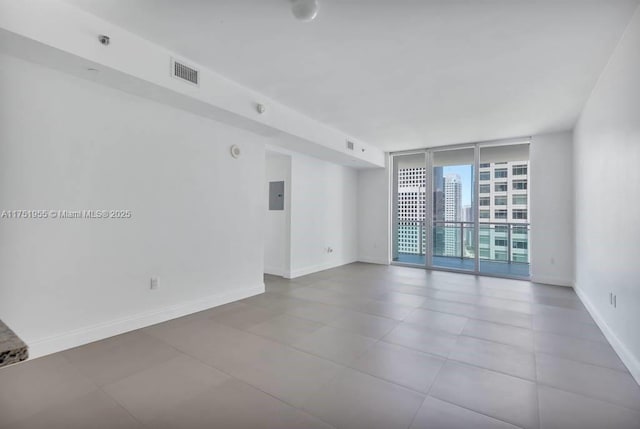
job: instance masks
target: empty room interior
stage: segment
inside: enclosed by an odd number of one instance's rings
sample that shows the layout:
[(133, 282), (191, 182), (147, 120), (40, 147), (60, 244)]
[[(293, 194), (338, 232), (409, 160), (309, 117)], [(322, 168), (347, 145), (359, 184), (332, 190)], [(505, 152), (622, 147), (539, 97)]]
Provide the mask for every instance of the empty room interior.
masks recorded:
[(640, 429), (640, 117), (640, 0), (0, 0), (0, 429), (252, 429), (476, 429)]

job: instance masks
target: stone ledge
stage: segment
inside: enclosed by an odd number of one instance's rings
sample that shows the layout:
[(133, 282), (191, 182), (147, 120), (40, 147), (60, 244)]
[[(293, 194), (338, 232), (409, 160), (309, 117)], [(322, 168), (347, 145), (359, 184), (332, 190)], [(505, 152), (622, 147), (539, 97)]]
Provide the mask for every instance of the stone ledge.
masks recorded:
[(28, 357), (28, 348), (24, 342), (7, 326), (0, 320), (0, 367), (26, 360)]

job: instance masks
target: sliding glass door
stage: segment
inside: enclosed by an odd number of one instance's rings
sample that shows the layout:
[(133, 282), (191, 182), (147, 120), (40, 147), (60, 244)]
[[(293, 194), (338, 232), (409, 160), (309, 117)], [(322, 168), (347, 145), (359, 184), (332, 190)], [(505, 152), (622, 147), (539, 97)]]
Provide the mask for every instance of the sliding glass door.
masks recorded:
[(393, 249), (392, 259), (394, 263), (440, 269), (510, 277), (529, 278), (530, 233), (528, 183), (529, 174), (528, 138), (515, 141), (507, 141), (461, 145), (453, 147), (428, 149), (409, 153), (393, 154), (392, 161), (392, 223)]
[(480, 147), (479, 184), (479, 272), (488, 274), (521, 277), (529, 277), (529, 189), (529, 144), (488, 146)]
[(441, 268), (470, 271), (475, 271), (475, 258), (476, 254), (475, 237), (475, 227), (473, 219), (474, 194), (475, 148), (471, 147), (448, 150), (435, 150), (431, 152), (432, 190), (432, 221), (431, 266)]
[(394, 212), (393, 217), (393, 261), (405, 264), (425, 266), (426, 262), (425, 254), (426, 246), (425, 216), (426, 190), (426, 153), (395, 155), (393, 165), (392, 196)]

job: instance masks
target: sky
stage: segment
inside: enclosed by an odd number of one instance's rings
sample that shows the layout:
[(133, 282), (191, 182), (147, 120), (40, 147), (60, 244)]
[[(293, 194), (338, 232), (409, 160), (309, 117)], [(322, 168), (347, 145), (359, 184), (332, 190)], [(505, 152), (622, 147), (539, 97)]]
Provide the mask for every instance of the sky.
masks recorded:
[(460, 176), (462, 183), (462, 199), (461, 203), (463, 207), (471, 205), (471, 199), (473, 183), (472, 180), (472, 165), (462, 165), (460, 166), (447, 166), (443, 167), (443, 175), (452, 174), (457, 174)]

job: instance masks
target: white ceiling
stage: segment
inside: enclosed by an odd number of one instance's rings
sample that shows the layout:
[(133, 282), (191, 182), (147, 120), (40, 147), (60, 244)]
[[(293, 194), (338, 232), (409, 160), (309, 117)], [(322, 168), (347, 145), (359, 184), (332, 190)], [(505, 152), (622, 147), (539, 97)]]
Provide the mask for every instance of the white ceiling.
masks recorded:
[(395, 150), (528, 135), (571, 129), (598, 77), (637, 6), (638, 0), (444, 0), (434, 1), (384, 0), (319, 0), (321, 7), (317, 20), (306, 24), (293, 19), (288, 0), (65, 0), (174, 51), (240, 83), (385, 150)]

